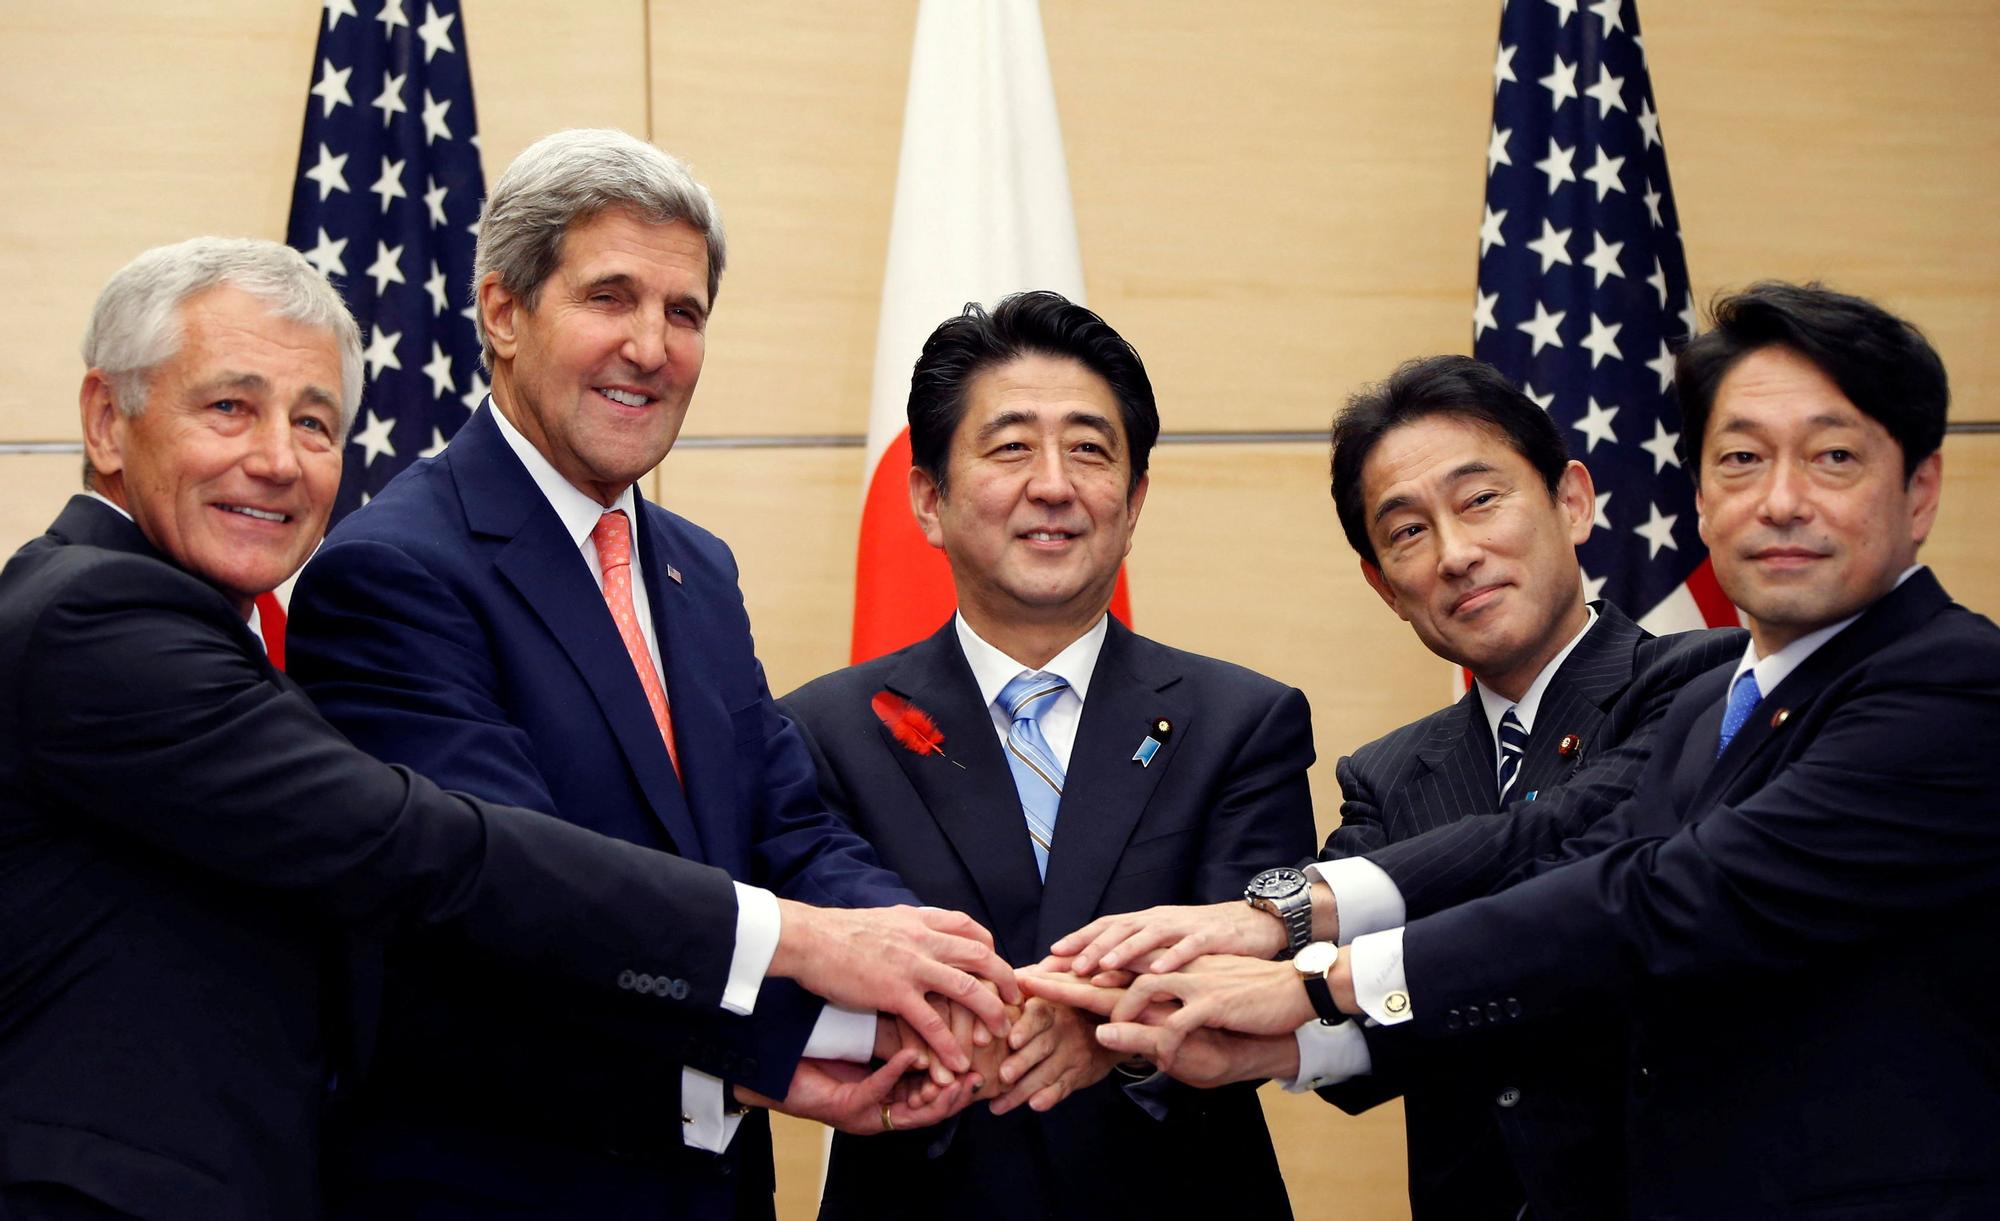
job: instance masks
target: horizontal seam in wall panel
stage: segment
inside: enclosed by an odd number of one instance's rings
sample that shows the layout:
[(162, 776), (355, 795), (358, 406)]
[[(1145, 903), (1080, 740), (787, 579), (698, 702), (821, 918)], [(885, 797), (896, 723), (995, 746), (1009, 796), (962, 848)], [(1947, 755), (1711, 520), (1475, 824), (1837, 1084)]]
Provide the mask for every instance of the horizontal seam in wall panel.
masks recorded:
[[(686, 436), (676, 441), (676, 449), (811, 449), (864, 448), (867, 439), (859, 434), (804, 434), (800, 435)], [(1159, 438), (1159, 444), (1327, 444), (1328, 434), (1324, 431), (1163, 432)], [(21, 441), (0, 443), (0, 455), (57, 454), (81, 455), (83, 451), (80, 441)], [(2000, 420), (1986, 421), (1954, 421), (1947, 424), (1946, 434), (1973, 435), (2000, 434)]]

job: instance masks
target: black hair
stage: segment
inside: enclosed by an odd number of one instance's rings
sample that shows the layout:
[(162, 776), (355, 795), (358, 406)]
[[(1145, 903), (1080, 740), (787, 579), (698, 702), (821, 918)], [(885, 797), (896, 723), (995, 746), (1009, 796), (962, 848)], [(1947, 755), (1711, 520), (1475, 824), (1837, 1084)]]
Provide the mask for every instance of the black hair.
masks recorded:
[(1129, 491), (1135, 490), (1147, 471), (1150, 452), (1159, 434), (1159, 420), (1152, 387), (1137, 351), (1096, 313), (1052, 291), (1027, 291), (1005, 297), (990, 313), (974, 302), (936, 328), (927, 339), (913, 371), (907, 409), (913, 465), (927, 473), (943, 492), (952, 437), (965, 411), (967, 390), (976, 375), (1032, 353), (1074, 359), (1105, 380), (1120, 408), (1130, 459)]
[(1368, 532), (1367, 508), (1363, 502), (1363, 469), (1372, 451), (1392, 430), (1433, 415), (1450, 415), (1480, 422), (1494, 428), (1543, 478), (1552, 500), (1570, 456), (1560, 431), (1548, 414), (1492, 366), (1464, 355), (1440, 355), (1406, 361), (1386, 380), (1355, 393), (1332, 425), (1331, 491), (1343, 530), (1353, 549), (1372, 566), (1379, 562)]
[(1769, 347), (1784, 347), (1814, 364), (1858, 410), (1882, 424), (1901, 448), (1906, 479), (1942, 444), (1949, 401), (1948, 377), (1939, 355), (1916, 327), (1863, 298), (1837, 292), (1815, 282), (1804, 285), (1765, 280), (1733, 295), (1719, 296), (1712, 307), (1713, 328), (1690, 340), (1677, 357), (1675, 382), (1684, 422), (1680, 445), (1684, 468), (1699, 482), (1701, 444), (1719, 386), (1731, 369), (1748, 354)]

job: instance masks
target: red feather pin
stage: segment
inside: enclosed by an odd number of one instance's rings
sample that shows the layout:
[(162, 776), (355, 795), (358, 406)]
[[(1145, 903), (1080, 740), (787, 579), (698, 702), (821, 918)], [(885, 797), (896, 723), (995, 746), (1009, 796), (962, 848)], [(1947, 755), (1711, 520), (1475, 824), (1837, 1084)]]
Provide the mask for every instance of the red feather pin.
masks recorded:
[(963, 770), (963, 765), (945, 755), (941, 748), (944, 737), (930, 716), (907, 700), (884, 689), (872, 697), (870, 707), (899, 744), (919, 755), (935, 753)]

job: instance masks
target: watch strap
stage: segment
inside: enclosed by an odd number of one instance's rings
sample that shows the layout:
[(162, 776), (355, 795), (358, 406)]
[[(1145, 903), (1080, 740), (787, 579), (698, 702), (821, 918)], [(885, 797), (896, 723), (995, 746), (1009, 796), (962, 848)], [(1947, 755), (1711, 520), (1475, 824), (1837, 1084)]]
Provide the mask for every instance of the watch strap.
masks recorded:
[(1301, 974), (1300, 976), (1313, 1009), (1322, 1021), (1329, 1024), (1337, 1024), (1348, 1020), (1348, 1015), (1341, 1011), (1336, 1003), (1330, 986), (1324, 974)]

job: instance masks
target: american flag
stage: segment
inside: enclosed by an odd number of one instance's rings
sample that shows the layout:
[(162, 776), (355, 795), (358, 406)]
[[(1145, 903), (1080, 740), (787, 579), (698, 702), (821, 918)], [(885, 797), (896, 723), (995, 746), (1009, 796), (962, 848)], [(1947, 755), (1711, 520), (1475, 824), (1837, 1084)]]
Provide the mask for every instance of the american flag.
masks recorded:
[(1716, 585), (1697, 532), (1692, 487), (1677, 453), (1681, 419), (1673, 393), (1673, 354), (1697, 323), (1637, 13), (1631, 0), (1512, 0), (1504, 4), (1493, 74), (1494, 98), (1474, 321), (1475, 355), (1505, 372), (1552, 415), (1595, 479), (1596, 527), (1580, 551), (1589, 597), (1606, 596), (1655, 632), (1737, 622), (1734, 610)]
[(470, 294), (475, 232), (484, 189), (463, 23), (457, 0), (390, 0), (336, 0), (324, 0), (287, 237), (339, 289), (362, 329), (367, 384), (359, 417), (350, 435), (335, 519), (362, 504), (408, 464), (441, 449), (488, 391), (479, 363)]

